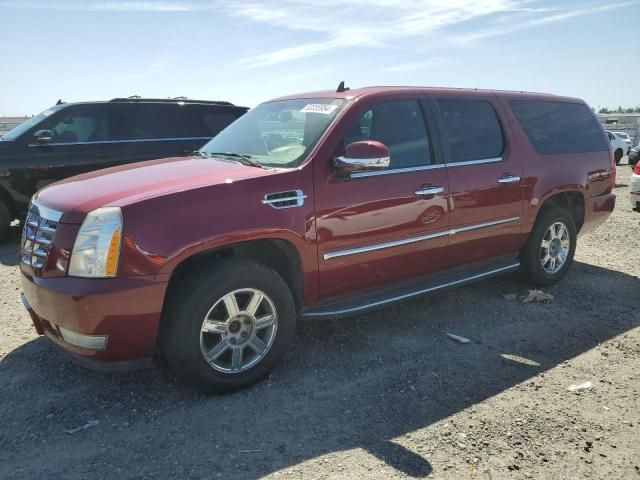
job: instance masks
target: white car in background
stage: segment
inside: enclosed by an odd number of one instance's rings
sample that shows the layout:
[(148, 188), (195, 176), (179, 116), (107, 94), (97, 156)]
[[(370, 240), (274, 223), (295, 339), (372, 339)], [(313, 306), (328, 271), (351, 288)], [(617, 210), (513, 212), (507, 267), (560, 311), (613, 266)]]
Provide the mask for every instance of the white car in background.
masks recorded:
[(632, 142), (630, 137), (627, 132), (612, 131), (611, 133), (625, 141), (629, 150), (632, 146)]
[(640, 162), (638, 162), (635, 167), (629, 183), (630, 193), (630, 199), (633, 210), (640, 212)]
[(628, 153), (629, 147), (626, 141), (616, 135), (612, 132), (607, 130), (607, 134), (612, 147), (614, 154), (616, 165), (619, 165), (621, 160), (624, 155)]

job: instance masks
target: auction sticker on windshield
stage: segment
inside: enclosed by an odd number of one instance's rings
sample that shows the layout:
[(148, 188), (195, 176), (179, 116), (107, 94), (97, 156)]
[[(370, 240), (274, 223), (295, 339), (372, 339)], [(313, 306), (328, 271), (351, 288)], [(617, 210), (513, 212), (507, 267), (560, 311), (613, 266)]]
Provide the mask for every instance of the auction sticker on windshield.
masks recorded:
[(306, 113), (313, 113), (330, 114), (335, 111), (338, 107), (337, 105), (329, 104), (308, 104), (299, 111)]

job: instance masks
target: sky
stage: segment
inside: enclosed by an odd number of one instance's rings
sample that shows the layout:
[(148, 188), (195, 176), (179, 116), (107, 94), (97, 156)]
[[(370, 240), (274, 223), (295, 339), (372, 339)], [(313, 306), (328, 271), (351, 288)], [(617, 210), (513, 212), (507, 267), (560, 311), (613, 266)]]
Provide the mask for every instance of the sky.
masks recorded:
[(30, 115), (42, 111), (60, 99), (67, 101), (106, 100), (116, 97), (135, 95), (161, 98), (183, 96), (196, 99), (225, 100), (250, 107), (274, 97), (308, 91), (335, 89), (342, 79), (350, 88), (371, 85), (413, 85), (505, 89), (545, 92), (580, 97), (594, 107), (640, 106), (640, 41), (638, 35), (640, 0), (559, 0), (554, 2), (534, 0), (177, 0), (0, 0), (0, 115)]

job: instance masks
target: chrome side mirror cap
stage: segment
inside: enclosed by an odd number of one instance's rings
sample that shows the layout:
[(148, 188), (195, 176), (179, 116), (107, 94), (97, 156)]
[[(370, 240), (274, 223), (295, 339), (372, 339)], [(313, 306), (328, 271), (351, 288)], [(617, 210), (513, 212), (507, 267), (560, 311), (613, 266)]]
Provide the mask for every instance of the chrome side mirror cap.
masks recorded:
[(345, 149), (345, 155), (334, 158), (333, 166), (337, 176), (340, 178), (351, 178), (351, 174), (359, 172), (368, 172), (388, 169), (390, 164), (390, 153), (388, 148), (380, 142), (374, 141), (359, 141), (347, 145)]

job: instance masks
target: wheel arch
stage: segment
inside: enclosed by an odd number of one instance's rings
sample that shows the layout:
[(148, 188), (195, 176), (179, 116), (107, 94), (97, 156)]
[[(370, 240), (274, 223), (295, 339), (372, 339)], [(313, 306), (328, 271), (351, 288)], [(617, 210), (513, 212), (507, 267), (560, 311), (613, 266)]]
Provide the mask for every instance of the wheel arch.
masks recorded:
[(540, 201), (540, 208), (539, 208), (535, 218), (534, 224), (543, 212), (551, 208), (558, 207), (566, 208), (571, 213), (575, 223), (578, 234), (584, 224), (585, 216), (585, 198), (583, 192), (576, 190), (567, 190), (565, 191), (551, 193)]
[(11, 216), (14, 217), (10, 220), (12, 220), (17, 217), (17, 207), (13, 199), (7, 190), (0, 184), (0, 202), (4, 203), (7, 207)]
[(304, 273), (301, 255), (297, 247), (290, 241), (282, 238), (274, 237), (240, 241), (198, 251), (183, 259), (173, 268), (168, 284), (167, 297), (174, 284), (179, 281), (182, 276), (187, 275), (192, 271), (205, 265), (215, 265), (216, 261), (225, 258), (239, 258), (251, 260), (270, 267), (282, 277), (289, 287), (293, 295), (297, 309), (302, 306), (304, 295)]

